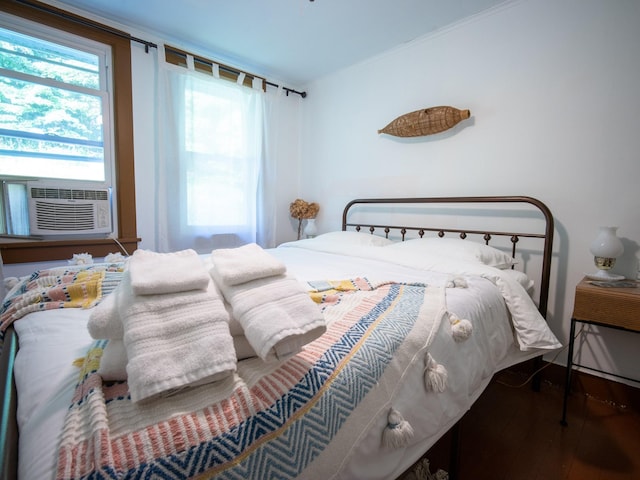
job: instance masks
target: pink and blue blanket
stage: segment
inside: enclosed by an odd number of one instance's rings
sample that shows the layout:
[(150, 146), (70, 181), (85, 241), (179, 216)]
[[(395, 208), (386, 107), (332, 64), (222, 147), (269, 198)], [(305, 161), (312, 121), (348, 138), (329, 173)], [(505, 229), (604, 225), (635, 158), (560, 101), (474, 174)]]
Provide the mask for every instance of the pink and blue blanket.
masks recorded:
[[(286, 362), (271, 364), (256, 358), (239, 363), (236, 374), (216, 383), (188, 389), (171, 396), (138, 403), (131, 402), (126, 382), (104, 383), (97, 372), (105, 341), (96, 341), (84, 359), (72, 403), (68, 412), (60, 446), (57, 473), (57, 479), (156, 478), (328, 478), (336, 473), (358, 439), (368, 429), (379, 429), (381, 438), (398, 388), (408, 368), (417, 361), (425, 362), (430, 344), (445, 314), (444, 293), (442, 288), (416, 284), (384, 283), (377, 286), (361, 278), (351, 283), (354, 288), (339, 288), (317, 297), (328, 324), (327, 332)], [(428, 393), (423, 383), (415, 386)]]

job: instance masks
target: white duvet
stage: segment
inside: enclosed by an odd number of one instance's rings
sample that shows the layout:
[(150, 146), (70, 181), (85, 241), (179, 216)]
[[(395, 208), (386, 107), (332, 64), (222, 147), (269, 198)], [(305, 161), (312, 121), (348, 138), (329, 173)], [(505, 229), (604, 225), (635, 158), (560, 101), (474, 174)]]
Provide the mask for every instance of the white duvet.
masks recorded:
[[(541, 354), (545, 350), (560, 346), (525, 291), (523, 277), (509, 270), (504, 270), (412, 252), (362, 244), (344, 244), (340, 247), (321, 239), (315, 242), (293, 242), (268, 251), (287, 265), (287, 270), (305, 285), (307, 281), (364, 277), (382, 281), (423, 282), (444, 285), (455, 277), (464, 277), (468, 288), (447, 288), (446, 300), (449, 311), (473, 323), (473, 336), (463, 343), (454, 343), (447, 322), (443, 322), (430, 352), (448, 371), (448, 388), (444, 393), (426, 396), (410, 382), (404, 384), (394, 405), (414, 427), (414, 439), (409, 447), (380, 454), (379, 429), (373, 428), (354, 445), (337, 479), (387, 479), (397, 477), (439, 439), (466, 411), (482, 392), (496, 371)], [(71, 363), (84, 354), (92, 342), (86, 327), (89, 310), (62, 309), (29, 314), (15, 323), (21, 346), (15, 363), (20, 439), (19, 478), (24, 480), (54, 478), (58, 438), (77, 378), (77, 370)], [(422, 362), (415, 365), (415, 376), (422, 377)]]

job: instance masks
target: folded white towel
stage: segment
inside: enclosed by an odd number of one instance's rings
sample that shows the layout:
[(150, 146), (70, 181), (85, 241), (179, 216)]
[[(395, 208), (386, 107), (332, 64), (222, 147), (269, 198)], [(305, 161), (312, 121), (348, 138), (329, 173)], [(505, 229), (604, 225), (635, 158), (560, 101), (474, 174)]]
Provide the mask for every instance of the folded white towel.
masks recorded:
[(128, 359), (127, 370), (129, 390), (133, 403), (158, 395), (170, 394), (177, 390), (221, 379), (235, 371), (237, 362), (232, 338), (229, 331), (227, 310), (209, 278), (209, 288), (161, 295), (135, 295), (126, 287), (130, 285), (129, 271), (124, 273), (119, 308), (124, 328), (124, 341)]
[(104, 349), (97, 373), (106, 381), (123, 381), (127, 380), (127, 373), (126, 369), (127, 363), (127, 358), (126, 349), (123, 340), (118, 340), (110, 339)]
[(160, 253), (143, 250), (136, 250), (129, 260), (129, 268), (131, 279), (131, 286), (135, 295), (153, 295), (169, 293), (175, 293), (193, 290), (203, 290), (207, 288), (209, 281), (209, 277), (202, 261), (194, 250), (189, 249), (176, 252)]
[(124, 333), (122, 321), (118, 312), (117, 297), (120, 286), (119, 284), (115, 290), (101, 300), (101, 302), (91, 311), (87, 325), (88, 331), (92, 338), (97, 339), (122, 339)]
[(217, 249), (212, 251), (211, 260), (220, 277), (224, 283), (230, 286), (234, 286), (251, 281), (276, 275), (280, 275), (286, 273), (286, 266), (255, 243), (251, 243), (240, 247), (227, 249)]
[(250, 358), (255, 358), (258, 356), (253, 348), (252, 348), (247, 339), (244, 335), (233, 336), (234, 347), (236, 352), (236, 357), (238, 361)]
[(222, 292), (225, 299), (232, 306), (232, 315), (241, 325), (248, 341), (260, 358), (265, 361), (283, 360), (299, 352), (303, 346), (321, 336), (326, 330), (326, 322), (317, 304), (313, 302), (298, 280), (291, 276), (279, 275), (231, 286), (223, 282), (214, 266), (211, 270), (212, 277)]

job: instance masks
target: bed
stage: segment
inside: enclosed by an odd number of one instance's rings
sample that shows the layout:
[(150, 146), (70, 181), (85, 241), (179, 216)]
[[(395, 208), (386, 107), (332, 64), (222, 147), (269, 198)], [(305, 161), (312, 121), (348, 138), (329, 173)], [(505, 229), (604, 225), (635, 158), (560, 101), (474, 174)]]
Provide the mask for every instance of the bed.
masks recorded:
[[(553, 218), (548, 208), (536, 198), (520, 197), (486, 197), (361, 199), (349, 202), (343, 212), (342, 229), (266, 250), (251, 246), (225, 250), (186, 259), (175, 253), (136, 252), (128, 262), (70, 266), (40, 271), (24, 278), (8, 294), (3, 305), (1, 362), (3, 386), (0, 444), (4, 478), (281, 478), (387, 479), (398, 478), (463, 417), (497, 371), (562, 347), (543, 319), (547, 310), (553, 239)], [(95, 337), (97, 319), (111, 319), (116, 311), (124, 324), (128, 377), (106, 376), (107, 349), (115, 340)], [(191, 344), (174, 349), (184, 332), (165, 328), (158, 313), (160, 298), (187, 327)], [(184, 384), (147, 381), (156, 367), (172, 371), (185, 365)], [(217, 342), (204, 373), (195, 378), (190, 360), (208, 345), (204, 339)], [(143, 348), (154, 342), (169, 345), (164, 353), (141, 360)], [(183, 273), (172, 275), (184, 290), (162, 290), (177, 264)], [(290, 318), (297, 324), (274, 327), (263, 319)], [(215, 312), (216, 320), (194, 327), (203, 312)], [(164, 327), (144, 330), (143, 336), (132, 340), (146, 322)], [(207, 272), (207, 288), (201, 282), (201, 270)], [(228, 334), (233, 342), (231, 361)]]

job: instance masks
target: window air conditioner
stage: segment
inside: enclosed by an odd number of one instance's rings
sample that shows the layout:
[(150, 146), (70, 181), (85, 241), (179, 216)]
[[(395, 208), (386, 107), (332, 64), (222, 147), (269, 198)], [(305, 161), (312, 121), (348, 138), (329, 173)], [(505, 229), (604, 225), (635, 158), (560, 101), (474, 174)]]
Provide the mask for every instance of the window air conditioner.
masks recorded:
[(109, 188), (96, 188), (92, 186), (84, 185), (62, 186), (37, 182), (27, 182), (27, 190), (30, 230), (31, 235), (67, 235), (112, 233), (111, 193)]

